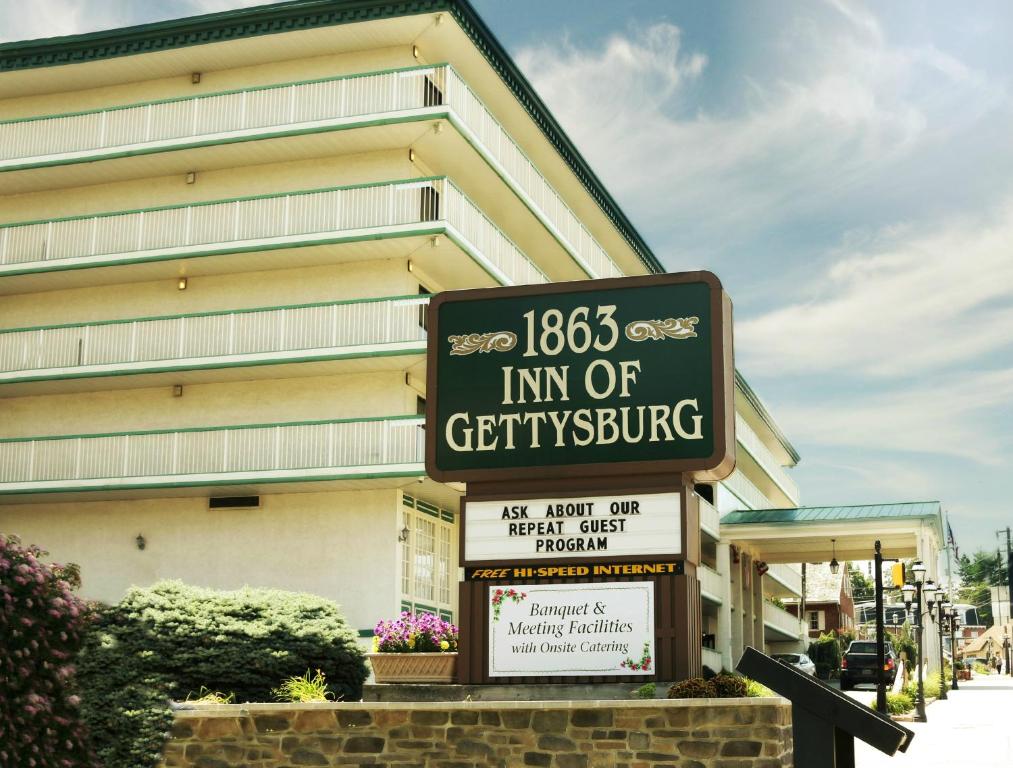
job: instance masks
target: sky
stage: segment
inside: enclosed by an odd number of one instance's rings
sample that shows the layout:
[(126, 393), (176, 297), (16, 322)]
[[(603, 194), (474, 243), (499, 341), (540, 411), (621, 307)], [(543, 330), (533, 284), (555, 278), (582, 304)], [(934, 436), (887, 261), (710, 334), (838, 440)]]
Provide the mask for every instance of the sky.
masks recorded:
[[(735, 361), (803, 457), (793, 474), (808, 506), (939, 499), (947, 511), (960, 549), (996, 548), (995, 530), (1013, 524), (1009, 454), (1013, 445), (1013, 49), (1013, 6), (1004, 0), (979, 0), (970, 12), (949, 0), (869, 3), (848, 0), (676, 2), (672, 0), (473, 0), (474, 4), (667, 269), (711, 269), (721, 278), (735, 305)], [(232, 0), (0, 0), (0, 41), (69, 34), (257, 4)]]

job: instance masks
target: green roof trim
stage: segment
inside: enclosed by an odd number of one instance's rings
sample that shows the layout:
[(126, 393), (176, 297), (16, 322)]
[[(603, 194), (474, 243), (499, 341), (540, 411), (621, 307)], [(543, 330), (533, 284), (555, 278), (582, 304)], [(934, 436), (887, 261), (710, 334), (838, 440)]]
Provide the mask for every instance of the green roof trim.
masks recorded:
[(937, 501), (911, 502), (864, 505), (785, 508), (758, 510), (744, 510), (728, 513), (721, 518), (721, 525), (744, 524), (792, 524), (805, 522), (811, 523), (872, 520), (928, 518), (941, 521), (941, 503)]
[(0, 44), (0, 72), (73, 64), (306, 29), (437, 12), (450, 13), (497, 73), (650, 272), (661, 273), (666, 271), (502, 46), (467, 0), (405, 0), (395, 3), (385, 0), (294, 0), (271, 5), (258, 6), (91, 33)]

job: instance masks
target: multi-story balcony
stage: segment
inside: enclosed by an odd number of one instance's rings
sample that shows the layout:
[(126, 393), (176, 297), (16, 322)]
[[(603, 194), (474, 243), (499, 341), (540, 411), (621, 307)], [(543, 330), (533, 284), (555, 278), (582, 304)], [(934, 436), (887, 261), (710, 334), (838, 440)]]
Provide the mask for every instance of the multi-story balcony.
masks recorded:
[[(0, 123), (0, 172), (8, 172), (4, 183), (9, 193), (184, 172), (192, 168), (215, 169), (419, 144), (419, 121), (446, 120), (509, 187), (588, 277), (611, 277), (623, 274), (602, 246), (462, 78), (448, 65), (435, 65), (271, 85), (72, 113), (11, 120)], [(463, 170), (461, 146), (444, 142), (431, 147), (431, 155), (453, 173)], [(370, 127), (370, 136), (351, 136), (355, 129)]]
[[(546, 283), (545, 274), (446, 177), (435, 177), (385, 183), (331, 188), (5, 225), (0, 227), (0, 293), (19, 293), (73, 286), (167, 278), (179, 274), (179, 260), (187, 260), (186, 273), (192, 275), (265, 270), (333, 263), (337, 261), (411, 256), (413, 261), (445, 286)], [(465, 257), (458, 258), (439, 242), (441, 234)]]
[[(403, 368), (411, 363), (406, 358), (424, 359), (426, 340), (424, 313), (430, 299), (423, 295), (186, 314), (0, 331), (0, 396), (21, 394), (28, 383), (43, 381), (74, 381), (110, 376), (145, 375), (149, 385), (154, 374), (254, 366), (266, 376), (279, 376), (278, 366), (310, 362), (335, 361), (334, 365), (369, 370), (390, 364)], [(46, 391), (59, 391), (51, 385)]]
[(768, 641), (779, 642), (798, 640), (801, 636), (801, 629), (798, 617), (768, 601), (764, 601), (763, 608), (763, 620)]
[(419, 416), (355, 419), (85, 435), (0, 439), (0, 499), (13, 500), (28, 494), (67, 492), (103, 492), (141, 489), (216, 486), (237, 487), (254, 491), (271, 483), (300, 483), (411, 477), (424, 474), (424, 423)]
[(745, 450), (792, 503), (797, 503), (799, 498), (798, 487), (785, 471), (784, 468), (742, 416), (736, 412), (735, 426), (737, 444)]

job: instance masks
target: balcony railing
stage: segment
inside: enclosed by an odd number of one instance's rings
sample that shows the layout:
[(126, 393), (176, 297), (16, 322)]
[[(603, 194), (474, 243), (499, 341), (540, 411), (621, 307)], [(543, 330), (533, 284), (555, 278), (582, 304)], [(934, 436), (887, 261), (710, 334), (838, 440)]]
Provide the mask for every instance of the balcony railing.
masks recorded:
[(623, 273), (462, 78), (448, 65), (435, 65), (273, 85), (67, 114), (35, 117), (0, 122), (0, 170), (43, 164), (58, 164), (185, 148), (221, 141), (243, 141), (293, 133), (334, 130), (364, 123), (371, 116), (383, 115), (386, 120), (409, 119), (427, 115), (444, 116), (456, 125), (592, 277), (617, 277)]
[(414, 416), (371, 419), (357, 419), (89, 435), (0, 439), (0, 494), (69, 490), (112, 489), (171, 484), (177, 486), (261, 482), (320, 480), (377, 475), (409, 475), (421, 473), (424, 459), (424, 419)]
[(736, 413), (736, 438), (738, 442), (755, 460), (793, 503), (797, 503), (799, 496), (798, 488), (794, 481), (789, 477), (780, 463), (742, 416)]
[(707, 599), (719, 602), (723, 602), (727, 599), (728, 583), (725, 577), (707, 566), (701, 564), (697, 570), (702, 596)]
[(28, 379), (121, 373), (272, 361), (281, 362), (338, 355), (344, 357), (411, 351), (424, 352), (426, 336), (422, 314), (429, 300), (427, 296), (398, 297), (202, 313), (0, 331), (0, 382)]
[(770, 564), (766, 576), (776, 581), (796, 596), (801, 596), (802, 586), (801, 577), (801, 573), (793, 567), (784, 563)]
[[(448, 178), (436, 177), (374, 184), (339, 187), (68, 218), (0, 225), (0, 274), (65, 269), (312, 245), (386, 236), (394, 237), (445, 232), (500, 282), (522, 284), (547, 282), (546, 276)], [(286, 255), (280, 255), (279, 267), (286, 266)]]
[(715, 507), (701, 497), (699, 500), (699, 508), (700, 526), (703, 531), (715, 539), (720, 539), (720, 517)]
[(716, 672), (720, 672), (724, 665), (721, 652), (705, 647), (701, 649), (701, 658), (703, 666), (705, 666)]
[(763, 618), (765, 626), (778, 632), (790, 638), (799, 638), (801, 635), (801, 629), (799, 619), (795, 616), (771, 603), (764, 600), (763, 609)]
[(721, 482), (727, 489), (741, 501), (743, 506), (738, 507), (738, 509), (766, 509), (777, 505), (772, 503), (740, 470), (736, 470)]

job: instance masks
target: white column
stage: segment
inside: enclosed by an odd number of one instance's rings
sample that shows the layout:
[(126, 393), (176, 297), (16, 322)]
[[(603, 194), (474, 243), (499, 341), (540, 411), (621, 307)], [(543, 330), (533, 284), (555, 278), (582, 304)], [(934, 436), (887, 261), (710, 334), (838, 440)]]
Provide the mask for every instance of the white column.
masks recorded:
[(737, 582), (733, 580), (733, 564), (731, 563), (730, 548), (728, 544), (718, 542), (716, 549), (716, 563), (717, 571), (724, 576), (723, 582), (724, 592), (720, 595), (722, 602), (718, 609), (715, 648), (722, 656), (722, 667), (732, 671), (741, 654), (740, 648), (737, 655), (733, 649), (732, 614), (733, 592), (734, 586)]

